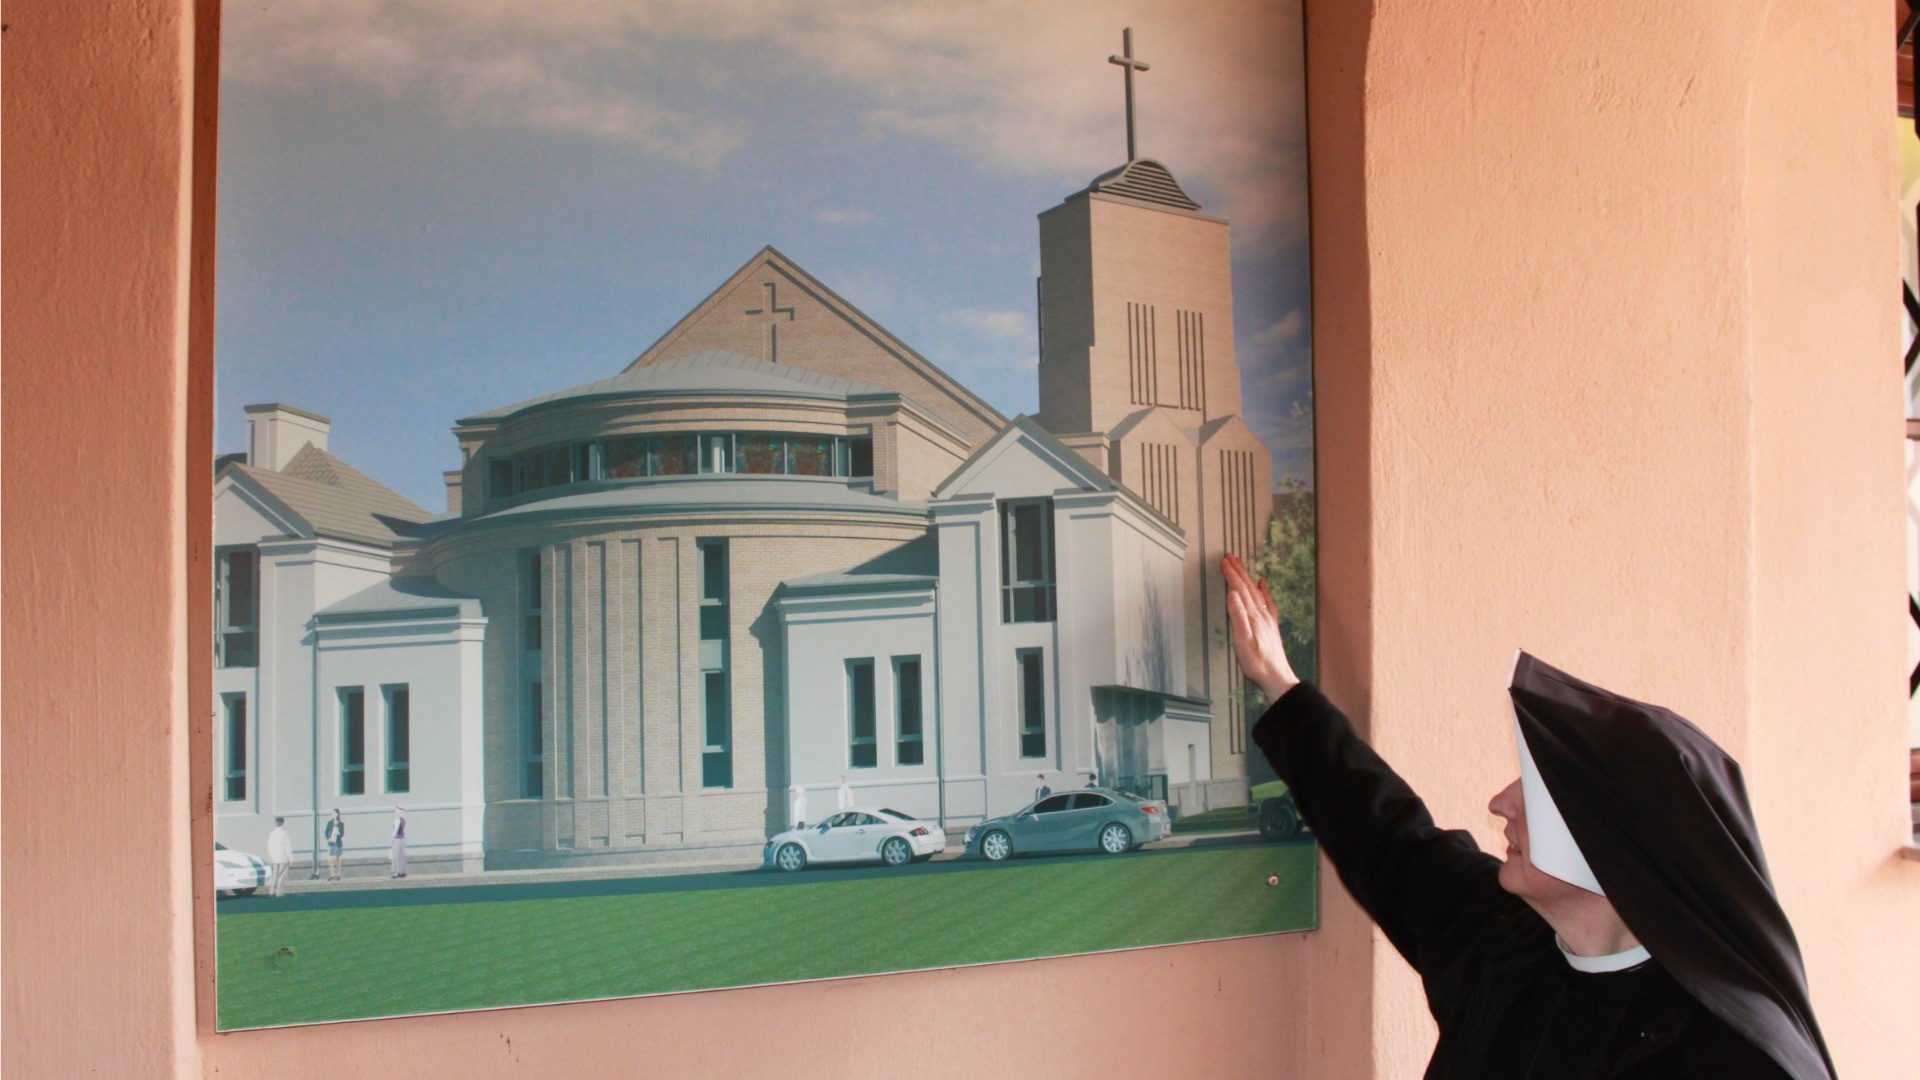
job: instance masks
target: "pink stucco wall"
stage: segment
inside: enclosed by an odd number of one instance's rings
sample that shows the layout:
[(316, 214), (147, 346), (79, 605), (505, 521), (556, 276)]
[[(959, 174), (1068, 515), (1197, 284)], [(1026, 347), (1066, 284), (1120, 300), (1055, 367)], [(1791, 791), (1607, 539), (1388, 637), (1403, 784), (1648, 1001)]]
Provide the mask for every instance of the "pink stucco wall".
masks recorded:
[[(1893, 143), (1881, 129), (1895, 108), (1888, 11), (1881, 5), (1808, 2), (1494, 5), (1410, 2), (1310, 4), (1318, 401), (1324, 670), (1335, 694), (1362, 707), (1376, 742), (1427, 793), (1439, 818), (1497, 839), (1485, 802), (1515, 771), (1502, 689), (1514, 647), (1691, 716), (1743, 759), (1781, 893), (1805, 945), (1815, 1001), (1843, 1076), (1913, 1076), (1906, 1025), (1920, 1001), (1920, 866), (1898, 856), (1905, 837), (1902, 447)], [(1339, 990), (1370, 995), (1370, 1048), (1378, 1076), (1417, 1076), (1432, 1037), (1417, 983), (1374, 935), (1370, 985)], [(1354, 1052), (1315, 1040), (1316, 1075), (1346, 1075)]]
[[(1844, 1076), (1902, 1077), (1920, 976), (1920, 863), (1905, 861), (1901, 404), (1895, 357), (1892, 78), (1887, 12), (1875, 4), (1635, 2), (1612, 7), (1312, 0), (1309, 13), (1326, 681), (1450, 821), (1494, 836), (1483, 802), (1512, 773), (1500, 689), (1514, 645), (1693, 716), (1744, 758), (1781, 890), (1806, 946), (1814, 994)], [(799, 986), (218, 1036), (210, 1033), (209, 905), (188, 871), (192, 844), (204, 850), (207, 748), (203, 637), (204, 550), (209, 284), (210, 144), (192, 142), (195, 77), (205, 88), (213, 8), (175, 0), (12, 0), (4, 15), (4, 354), (4, 803), (4, 1065), (8, 1076), (669, 1075), (1110, 1075), (1417, 1076), (1431, 1038), (1413, 979), (1329, 881), (1322, 930), (1311, 935)], [(835, 1022), (882, 1009), (936, 1017), (919, 1038)]]

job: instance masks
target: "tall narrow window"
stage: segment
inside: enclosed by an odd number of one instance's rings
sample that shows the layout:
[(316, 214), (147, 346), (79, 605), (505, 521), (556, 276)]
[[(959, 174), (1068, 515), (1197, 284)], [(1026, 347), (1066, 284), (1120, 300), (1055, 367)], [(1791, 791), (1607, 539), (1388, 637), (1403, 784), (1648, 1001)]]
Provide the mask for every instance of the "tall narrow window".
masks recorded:
[(387, 721), (386, 790), (391, 793), (407, 793), (410, 789), (410, 688), (405, 685), (392, 685), (383, 688)]
[(730, 713), (727, 672), (723, 671), (705, 672), (703, 683), (703, 701), (705, 737), (702, 759), (702, 785), (709, 788), (727, 788), (732, 786)]
[[(544, 602), (542, 552), (537, 548), (523, 551), (523, 649), (529, 652), (539, 652), (543, 647), (543, 610)], [(537, 665), (539, 660), (535, 658), (532, 662)]]
[(921, 662), (919, 656), (894, 658), (894, 673), (896, 704), (897, 760), (898, 765), (920, 765), (924, 763), (924, 745), (922, 707)]
[(853, 478), (870, 477), (874, 476), (873, 441), (870, 436), (853, 437), (847, 442), (849, 458), (848, 473)]
[(341, 733), (341, 756), (340, 793), (347, 795), (365, 794), (365, 717), (363, 688), (351, 687), (337, 690)]
[(244, 800), (247, 796), (248, 751), (247, 699), (245, 694), (223, 695), (225, 760), (225, 798), (230, 801)]
[(1052, 503), (1050, 499), (1006, 500), (1001, 504), (1003, 600), (1003, 623), (1046, 622), (1054, 619), (1054, 548), (1051, 525)]
[(698, 540), (700, 584), (699, 615), (700, 646), (698, 662), (702, 671), (702, 706), (705, 735), (702, 756), (702, 786), (709, 788), (729, 788), (733, 783), (731, 740), (730, 673), (726, 642), (729, 626), (730, 583), (728, 542), (722, 538)]
[(726, 540), (720, 539), (698, 541), (701, 560), (700, 638), (704, 641), (723, 641), (727, 638), (728, 618), (728, 556)]
[(256, 549), (250, 548), (224, 550), (217, 556), (216, 577), (216, 664), (220, 667), (253, 667), (257, 665), (258, 645), (258, 558)]
[(1022, 649), (1015, 651), (1018, 682), (1021, 756), (1025, 758), (1041, 758), (1047, 755), (1046, 719), (1043, 652), (1039, 649)]
[(541, 798), (544, 792), (543, 771), (544, 762), (543, 715), (543, 683), (533, 680), (527, 687), (523, 734), (524, 757), (523, 796), (530, 798)]
[(872, 659), (847, 660), (849, 707), (850, 747), (849, 762), (853, 768), (871, 768), (877, 764), (874, 669)]

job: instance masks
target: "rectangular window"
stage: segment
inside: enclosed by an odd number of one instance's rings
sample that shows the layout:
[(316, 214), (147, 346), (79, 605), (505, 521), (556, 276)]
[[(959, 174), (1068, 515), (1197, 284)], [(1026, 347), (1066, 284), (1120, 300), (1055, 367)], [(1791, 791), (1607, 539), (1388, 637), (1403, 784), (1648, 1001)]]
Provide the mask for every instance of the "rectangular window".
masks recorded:
[(244, 800), (247, 796), (248, 750), (247, 699), (244, 694), (223, 695), (225, 738), (225, 798), (230, 801)]
[(728, 677), (726, 671), (711, 671), (704, 674), (703, 687), (703, 704), (705, 739), (702, 758), (703, 786), (709, 788), (728, 788), (732, 786), (730, 734), (730, 715)]
[(871, 768), (877, 765), (874, 665), (871, 659), (847, 660), (849, 696), (850, 742), (850, 765), (855, 768)]
[(514, 494), (514, 482), (515, 468), (512, 459), (500, 458), (487, 461), (488, 493), (490, 498), (508, 498)]
[(525, 754), (523, 785), (523, 796), (530, 798), (541, 798), (544, 792), (543, 775), (544, 756), (543, 723), (543, 683), (535, 681), (528, 683), (524, 721), (523, 743)]
[(523, 564), (523, 649), (532, 652), (540, 651), (543, 647), (543, 611), (544, 601), (542, 551), (536, 548), (522, 552)]
[(1021, 649), (1016, 651), (1016, 663), (1018, 680), (1021, 753), (1022, 758), (1043, 758), (1047, 752), (1045, 694), (1043, 652), (1039, 649)]
[(599, 479), (598, 467), (599, 451), (597, 444), (589, 442), (583, 442), (572, 445), (572, 478), (578, 481), (589, 481)]
[(856, 437), (849, 440), (849, 464), (848, 475), (855, 478), (872, 477), (874, 473), (873, 460), (873, 445), (871, 437)]
[(386, 708), (387, 730), (386, 790), (391, 793), (407, 793), (410, 789), (410, 689), (406, 684), (383, 687)]
[(894, 674), (896, 697), (897, 761), (899, 765), (920, 765), (924, 763), (924, 745), (922, 712), (921, 663), (919, 656), (894, 658)]
[(666, 435), (649, 440), (649, 475), (657, 476), (694, 474), (699, 471), (697, 437), (692, 435)]
[(609, 479), (622, 479), (646, 476), (646, 440), (638, 437), (610, 440), (602, 445), (602, 477)]
[(728, 434), (710, 434), (701, 437), (701, 456), (700, 471), (704, 473), (715, 473), (720, 474), (732, 472), (734, 456), (733, 437)]
[(700, 638), (704, 641), (725, 641), (728, 629), (728, 557), (727, 543), (724, 539), (698, 540), (701, 562)]
[(215, 612), (216, 620), (216, 664), (220, 667), (255, 667), (258, 661), (258, 557), (255, 548), (224, 550), (217, 555)]
[(830, 476), (834, 473), (833, 450), (834, 442), (830, 437), (799, 435), (788, 438), (789, 470), (792, 475), (813, 476)]
[(1055, 616), (1054, 591), (1054, 560), (1051, 499), (1003, 500), (1001, 507), (1003, 598), (1003, 623), (1051, 622)]
[(341, 757), (340, 792), (346, 795), (365, 794), (365, 721), (363, 689), (358, 687), (338, 689), (338, 711), (341, 727)]
[(785, 473), (785, 438), (779, 435), (750, 433), (736, 436), (737, 464), (736, 471), (743, 474), (774, 475)]

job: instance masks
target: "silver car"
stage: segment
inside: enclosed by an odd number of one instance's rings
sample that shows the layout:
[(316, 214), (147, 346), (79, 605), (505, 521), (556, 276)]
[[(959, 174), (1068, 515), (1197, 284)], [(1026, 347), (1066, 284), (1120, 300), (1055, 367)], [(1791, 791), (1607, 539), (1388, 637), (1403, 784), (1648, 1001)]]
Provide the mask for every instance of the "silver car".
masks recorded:
[(1098, 851), (1116, 855), (1171, 834), (1167, 805), (1112, 789), (1091, 787), (1083, 789), (1051, 795), (1010, 815), (989, 819), (972, 827), (966, 837), (966, 850), (998, 862), (1015, 854), (1068, 851)]

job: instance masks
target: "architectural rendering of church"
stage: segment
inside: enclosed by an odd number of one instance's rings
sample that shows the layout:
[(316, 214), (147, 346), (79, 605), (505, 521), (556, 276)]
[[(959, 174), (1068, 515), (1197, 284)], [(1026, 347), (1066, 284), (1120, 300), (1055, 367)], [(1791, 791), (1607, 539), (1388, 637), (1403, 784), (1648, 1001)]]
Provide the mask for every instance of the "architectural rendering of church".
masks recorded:
[(416, 867), (469, 869), (734, 858), (790, 825), (797, 793), (827, 808), (844, 780), (858, 801), (940, 820), (951, 830), (1026, 805), (1038, 783), (1124, 787), (1189, 808), (1245, 802), (1249, 720), (1227, 638), (1219, 557), (1254, 554), (1271, 512), (1271, 458), (1240, 416), (1226, 221), (1205, 215), (1159, 162), (1135, 158), (1041, 215), (1039, 414), (1008, 419), (776, 250), (765, 248), (616, 376), (457, 420), (461, 467), (446, 474), (447, 512), (433, 516), (327, 453), (328, 420), (284, 405), (249, 406), (249, 451), (221, 461), (217, 475), (216, 838), (259, 853), (275, 816), (285, 817), (303, 867), (334, 807), (343, 811), (349, 860), (383, 859), (400, 805)]

